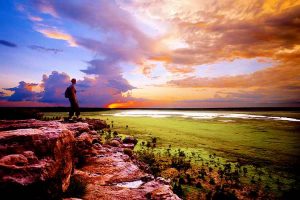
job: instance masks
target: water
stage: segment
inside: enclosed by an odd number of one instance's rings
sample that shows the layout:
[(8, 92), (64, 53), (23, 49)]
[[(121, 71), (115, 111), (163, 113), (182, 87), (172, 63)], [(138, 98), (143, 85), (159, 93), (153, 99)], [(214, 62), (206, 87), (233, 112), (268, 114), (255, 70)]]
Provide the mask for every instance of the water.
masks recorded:
[(178, 117), (186, 118), (199, 119), (204, 119), (206, 120), (218, 118), (223, 118), (223, 121), (226, 121), (226, 119), (246, 119), (267, 120), (276, 120), (285, 121), (300, 122), (300, 119), (293, 118), (289, 117), (275, 116), (271, 116), (255, 114), (236, 113), (228, 112), (214, 112), (192, 111), (180, 111), (154, 110), (127, 110), (109, 114), (102, 114), (105, 115), (111, 115), (121, 117), (150, 117), (157, 118)]
[(125, 182), (119, 183), (115, 186), (121, 187), (132, 188), (137, 188), (141, 186), (144, 182), (140, 180), (135, 180), (137, 181)]

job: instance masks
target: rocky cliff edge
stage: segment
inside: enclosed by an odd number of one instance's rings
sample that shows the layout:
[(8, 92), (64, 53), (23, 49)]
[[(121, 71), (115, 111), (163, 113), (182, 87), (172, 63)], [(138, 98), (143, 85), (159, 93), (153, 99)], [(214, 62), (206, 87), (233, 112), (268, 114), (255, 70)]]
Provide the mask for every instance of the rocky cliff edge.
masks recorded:
[(61, 199), (64, 197), (72, 198), (72, 193), (68, 194), (70, 188), (70, 181), (73, 178), (78, 178), (86, 184), (84, 195), (80, 198), (87, 199), (120, 199), (124, 200), (131, 199), (172, 199), (176, 200), (180, 198), (172, 192), (171, 187), (167, 181), (161, 178), (155, 178), (150, 174), (144, 172), (141, 168), (142, 164), (135, 160), (131, 154), (131, 150), (137, 142), (133, 139), (127, 138), (124, 142), (118, 138), (114, 139), (108, 144), (102, 144), (99, 132), (107, 127), (104, 121), (98, 120), (84, 120), (83, 122), (71, 123), (65, 123), (58, 121), (49, 121), (29, 120), (3, 121), (0, 121), (0, 181), (1, 199)]

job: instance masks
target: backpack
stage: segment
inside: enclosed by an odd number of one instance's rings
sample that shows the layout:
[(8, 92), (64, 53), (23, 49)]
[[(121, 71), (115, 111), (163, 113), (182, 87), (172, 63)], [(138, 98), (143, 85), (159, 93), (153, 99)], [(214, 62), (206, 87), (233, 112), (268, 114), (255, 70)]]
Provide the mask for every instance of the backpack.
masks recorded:
[(67, 87), (65, 91), (65, 98), (70, 98), (71, 96), (71, 88), (69, 87)]

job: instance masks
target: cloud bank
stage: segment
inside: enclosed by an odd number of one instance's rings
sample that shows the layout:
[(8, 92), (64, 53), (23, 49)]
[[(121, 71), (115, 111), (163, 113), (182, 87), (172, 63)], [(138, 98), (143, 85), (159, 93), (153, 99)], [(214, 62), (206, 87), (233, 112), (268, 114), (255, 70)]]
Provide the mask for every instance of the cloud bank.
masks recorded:
[[(64, 94), (65, 90), (71, 83), (71, 78), (68, 74), (64, 73), (60, 73), (54, 70), (50, 75), (44, 75), (41, 83), (28, 83), (21, 81), (17, 87), (11, 88), (5, 88), (5, 91), (10, 91), (14, 93), (9, 96), (5, 96), (5, 93), (1, 92), (1, 99), (8, 101), (26, 101), (44, 103), (48, 105), (66, 106), (69, 104), (68, 99), (64, 98)], [(116, 102), (124, 102), (131, 99), (130, 97), (123, 97), (122, 93), (134, 88), (119, 74), (117, 73), (114, 75), (109, 77), (103, 76), (99, 76), (95, 78), (85, 78), (82, 80), (77, 80), (76, 86), (78, 99), (81, 106), (88, 107), (105, 107), (110, 104)], [(0, 105), (4, 103), (5, 102), (0, 102)]]
[[(83, 105), (97, 106), (106, 106), (112, 104), (116, 106), (170, 106), (181, 107), (212, 105), (216, 106), (223, 105), (297, 105), (300, 89), (300, 20), (300, 1), (286, 0), (274, 0), (270, 1), (252, 0), (224, 0), (220, 1), (192, 0), (181, 1), (173, 0), (133, 0), (129, 1), (113, 0), (109, 1), (101, 0), (85, 3), (70, 0), (60, 1), (31, 0), (22, 10), (27, 9), (26, 15), (33, 24), (34, 29), (46, 38), (62, 41), (67, 46), (85, 49), (92, 54), (91, 58), (86, 62), (87, 66), (80, 70), (87, 76), (78, 81), (79, 98)], [(5, 97), (10, 101), (20, 100), (64, 104), (66, 99), (61, 99), (64, 87), (69, 84), (70, 76), (66, 73), (53, 72), (49, 75), (44, 75), (42, 82), (37, 84), (43, 91), (34, 91), (35, 85), (30, 83), (20, 82), (18, 86), (6, 90), (14, 93), (9, 97)], [(130, 77), (124, 77), (126, 66), (135, 66), (137, 72), (146, 77), (158, 77), (154, 72), (160, 65), (168, 74), (164, 83), (151, 82), (148, 84), (160, 91), (164, 87), (179, 89), (169, 97), (170, 101), (163, 102), (158, 99), (145, 99), (141, 96), (134, 96), (138, 86), (131, 85)], [(261, 69), (250, 74), (220, 76), (212, 78), (197, 74), (197, 69), (214, 63), (227, 62), (244, 59), (270, 60), (274, 64), (270, 67)], [(183, 101), (173, 101), (174, 97), (194, 88), (202, 88), (216, 92), (200, 99), (196, 99), (197, 93)], [(35, 50), (43, 51), (60, 52), (55, 48), (49, 49), (39, 45), (29, 47)], [(17, 45), (0, 39), (0, 44), (10, 47), (16, 47)], [(125, 97), (124, 93), (132, 90), (132, 96)], [(80, 27), (76, 32), (68, 24)], [(230, 68), (230, 64), (224, 64), (224, 68)], [(164, 77), (165, 73), (158, 76)]]

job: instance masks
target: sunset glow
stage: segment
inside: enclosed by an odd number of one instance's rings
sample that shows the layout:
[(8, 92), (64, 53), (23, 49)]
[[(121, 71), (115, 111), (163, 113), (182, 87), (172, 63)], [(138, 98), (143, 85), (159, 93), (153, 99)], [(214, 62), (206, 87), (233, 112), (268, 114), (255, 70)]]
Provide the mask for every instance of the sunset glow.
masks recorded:
[(175, 0), (161, 1), (152, 0), (70, 1), (55, 1), (34, 0), (26, 1), (15, 0), (1, 2), (0, 19), (1, 26), (0, 39), (0, 106), (22, 106), (32, 102), (36, 105), (56, 106), (61, 105), (65, 106), (69, 104), (63, 93), (72, 78), (76, 78), (79, 103), (81, 107), (106, 107), (111, 108), (146, 107), (224, 107), (299, 106), (300, 80), (300, 1), (286, 0), (225, 0), (217, 1), (195, 0), (179, 1)]

